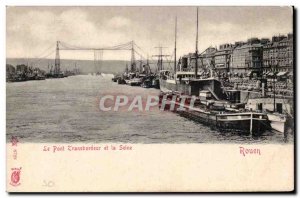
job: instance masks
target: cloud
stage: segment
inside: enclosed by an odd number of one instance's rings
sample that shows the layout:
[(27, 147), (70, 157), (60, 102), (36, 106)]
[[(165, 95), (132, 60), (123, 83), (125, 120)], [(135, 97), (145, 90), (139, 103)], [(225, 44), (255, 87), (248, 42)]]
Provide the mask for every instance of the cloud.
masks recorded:
[[(102, 47), (113, 46), (133, 40), (145, 51), (149, 53), (150, 56), (157, 53), (157, 45), (162, 45), (168, 47), (164, 49), (164, 53), (168, 54), (172, 54), (174, 46), (174, 20), (172, 16), (178, 15), (178, 20), (177, 55), (181, 56), (194, 50), (195, 46), (195, 10), (191, 7), (174, 7), (171, 9), (167, 7), (143, 7), (143, 10), (139, 7), (54, 7), (9, 7), (7, 10), (7, 57), (35, 57), (48, 48), (52, 46), (54, 51), (56, 41), (59, 40), (74, 46), (91, 47)], [(270, 37), (277, 33), (285, 34), (292, 31), (292, 15), (288, 8), (279, 8), (274, 9), (262, 7), (258, 9), (254, 7), (247, 8), (221, 7), (215, 8), (207, 7), (203, 7), (199, 17), (199, 51), (203, 50), (211, 45), (214, 46), (224, 43), (232, 42), (246, 39), (250, 37)], [(63, 51), (61, 57), (64, 58), (93, 59), (93, 52), (89, 53), (77, 52), (69, 52)], [(118, 51), (117, 57), (115, 52), (105, 52), (103, 57), (107, 59), (124, 58), (128, 60), (130, 53), (124, 52), (127, 55), (121, 56), (122, 52)]]
[(112, 17), (109, 21), (108, 19), (106, 26), (107, 24), (107, 27), (114, 28), (122, 28), (127, 27), (131, 25), (131, 21), (127, 18), (118, 16), (114, 16), (116, 17)]
[[(120, 31), (114, 31), (113, 28), (120, 28), (131, 25), (128, 19), (121, 17), (113, 17), (106, 23), (97, 24), (89, 19), (87, 12), (77, 8), (64, 11), (62, 13), (58, 14), (48, 11), (42, 11), (36, 10), (21, 14), (18, 14), (12, 18), (8, 18), (7, 29), (7, 57), (25, 56), (34, 57), (53, 43), (53, 49), (54, 49), (56, 41), (59, 40), (72, 45), (86, 47), (102, 47), (114, 45), (126, 42), (128, 38)], [(22, 48), (15, 49), (15, 46), (18, 46)], [(23, 48), (23, 56), (22, 54), (22, 50)]]

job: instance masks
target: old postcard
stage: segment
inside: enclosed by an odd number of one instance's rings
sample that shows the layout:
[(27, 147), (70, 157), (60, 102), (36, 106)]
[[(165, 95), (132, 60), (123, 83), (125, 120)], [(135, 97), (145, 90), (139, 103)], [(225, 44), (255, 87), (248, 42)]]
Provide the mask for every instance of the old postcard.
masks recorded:
[(295, 65), (293, 17), (294, 7), (182, 7), (103, 7), (99, 6), (81, 7), (71, 6), (67, 7), (7, 6), (6, 11), (6, 79), (6, 183), (8, 192), (290, 192), (294, 190), (294, 159), (295, 77), (294, 69)]

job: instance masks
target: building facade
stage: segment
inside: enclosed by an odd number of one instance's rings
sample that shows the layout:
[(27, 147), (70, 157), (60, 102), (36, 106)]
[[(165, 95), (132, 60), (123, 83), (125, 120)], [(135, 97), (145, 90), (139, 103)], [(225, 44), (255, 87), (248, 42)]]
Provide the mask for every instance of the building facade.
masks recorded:
[[(212, 47), (208, 47), (203, 53), (199, 54), (198, 55), (197, 63), (198, 65), (198, 71), (205, 71), (209, 68), (214, 68), (215, 63), (214, 62), (215, 54), (217, 51), (217, 49)], [(196, 60), (196, 56), (195, 53), (189, 53), (189, 54), (182, 57), (181, 60), (181, 71), (195, 71)]]
[(262, 71), (262, 44), (261, 44), (259, 39), (255, 38), (250, 38), (252, 39), (248, 39), (247, 43), (237, 43), (232, 51), (230, 66), (230, 72), (234, 74), (237, 74), (245, 76), (255, 75), (257, 76), (261, 75)]
[[(198, 56), (198, 65), (199, 71), (206, 70), (209, 68), (214, 69), (219, 75), (227, 73), (231, 75), (235, 75), (251, 77), (259, 77), (275, 70), (280, 75), (288, 73), (292, 73), (294, 60), (293, 53), (293, 34), (289, 34), (286, 36), (273, 36), (271, 41), (267, 38), (257, 39), (259, 38), (250, 38), (245, 42), (241, 41), (234, 44), (224, 44), (219, 46), (219, 49), (210, 47)], [(181, 66), (178, 70), (185, 71), (194, 71), (196, 59), (195, 53), (190, 53), (190, 54), (183, 56), (181, 60)]]
[(230, 62), (233, 46), (232, 44), (224, 44), (219, 46), (219, 50), (214, 54), (214, 67), (216, 72), (220, 75), (224, 75), (229, 72)]
[(263, 46), (263, 63), (264, 71), (265, 73), (269, 73), (274, 71), (278, 73), (285, 74), (282, 72), (287, 72), (285, 73), (291, 72), (292, 74), (293, 68), (293, 34), (289, 34), (286, 36), (274, 36), (272, 37), (272, 41)]
[(210, 48), (207, 48), (204, 52), (200, 54), (198, 59), (199, 67), (199, 68), (203, 68), (201, 69), (206, 70), (208, 68), (213, 68), (215, 64), (214, 60), (215, 56), (215, 54), (217, 51), (217, 49), (213, 47), (208, 47)]

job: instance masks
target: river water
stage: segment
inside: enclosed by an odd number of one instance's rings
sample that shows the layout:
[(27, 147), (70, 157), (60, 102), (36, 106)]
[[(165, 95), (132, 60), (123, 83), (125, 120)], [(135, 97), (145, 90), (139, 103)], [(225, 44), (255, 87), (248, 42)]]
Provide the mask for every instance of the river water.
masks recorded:
[(7, 142), (12, 136), (16, 136), (20, 142), (37, 142), (58, 143), (83, 142), (87, 143), (108, 142), (143, 143), (239, 143), (243, 144), (254, 143), (292, 143), (293, 137), (288, 136), (287, 138), (281, 133), (271, 131), (265, 132), (261, 137), (255, 137), (230, 133), (225, 133), (214, 130), (207, 126), (195, 122), (171, 112), (163, 112), (158, 110), (135, 112), (120, 111), (116, 112), (112, 111), (104, 112), (99, 110), (99, 97), (108, 93), (112, 95), (125, 94), (133, 96), (136, 95), (157, 95), (160, 90), (152, 89), (146, 89), (139, 87), (132, 87), (125, 85), (120, 85), (112, 82), (110, 75), (104, 76), (81, 75), (60, 79), (49, 79), (42, 81), (31, 81), (6, 84), (6, 123), (6, 128)]

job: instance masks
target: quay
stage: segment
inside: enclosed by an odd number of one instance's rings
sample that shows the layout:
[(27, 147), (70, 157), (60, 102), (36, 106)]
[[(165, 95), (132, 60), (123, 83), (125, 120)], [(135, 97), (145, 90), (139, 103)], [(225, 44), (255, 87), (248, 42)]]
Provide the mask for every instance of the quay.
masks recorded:
[[(93, 51), (95, 68), (99, 64), (102, 51), (113, 50), (126, 50), (131, 51), (130, 65), (124, 65), (125, 69), (114, 76), (111, 80), (121, 85), (138, 86), (145, 88), (153, 88), (161, 90), (162, 95), (183, 96), (191, 97), (195, 96), (199, 104), (191, 111), (177, 112), (182, 115), (198, 121), (203, 121), (218, 128), (227, 128), (231, 130), (245, 130), (250, 133), (259, 133), (271, 129), (284, 133), (294, 125), (294, 78), (293, 69), (294, 65), (293, 34), (274, 36), (270, 39), (264, 38), (249, 38), (246, 42), (240, 41), (230, 44), (223, 44), (218, 47), (210, 47), (199, 54), (198, 49), (198, 29), (196, 37), (196, 49), (194, 53), (185, 54), (176, 60), (176, 42), (177, 20), (176, 20), (173, 68), (166, 69), (166, 63), (170, 67), (170, 60), (165, 60), (169, 55), (162, 53), (162, 47), (159, 47), (159, 54), (152, 57), (157, 57), (157, 65), (152, 68), (148, 57), (144, 58), (140, 47), (133, 41), (115, 46), (103, 48), (89, 48), (70, 45), (60, 41), (56, 42), (55, 64), (47, 72), (37, 67), (33, 68), (23, 64), (14, 66), (6, 64), (6, 82), (15, 82), (33, 80), (44, 80), (48, 78), (61, 78), (78, 74), (77, 70), (62, 72), (60, 58), (60, 50), (70, 50)], [(135, 59), (136, 55), (140, 56), (139, 60)]]
[[(245, 42), (239, 41), (232, 44), (226, 44), (220, 45), (219, 49), (210, 47), (201, 53), (198, 52), (198, 8), (197, 11), (197, 22), (196, 45), (195, 53), (190, 53), (181, 57), (177, 63), (176, 55), (177, 18), (175, 21), (175, 27), (174, 68), (170, 70), (164, 70), (163, 57), (168, 55), (163, 55), (161, 49), (158, 58), (156, 72), (152, 74), (152, 84), (148, 79), (145, 87), (145, 83), (150, 71), (138, 69), (134, 61), (134, 53), (132, 53), (130, 71), (126, 65), (125, 72), (114, 77), (112, 81), (122, 84), (134, 85), (149, 88), (154, 85), (155, 80), (159, 80), (157, 87), (161, 90), (160, 103), (164, 103), (179, 105), (182, 98), (179, 96), (195, 97), (198, 105), (191, 110), (178, 111), (174, 110), (181, 115), (220, 129), (237, 130), (245, 131), (249, 134), (262, 134), (265, 130), (269, 130), (273, 129), (283, 133), (288, 132), (287, 127), (293, 130), (294, 120), (294, 111), (293, 96), (294, 84), (293, 69), (294, 65), (293, 46), (293, 34), (273, 36), (271, 40), (267, 38), (263, 38), (259, 39), (254, 37), (249, 39)], [(176, 100), (173, 102), (174, 95)]]

